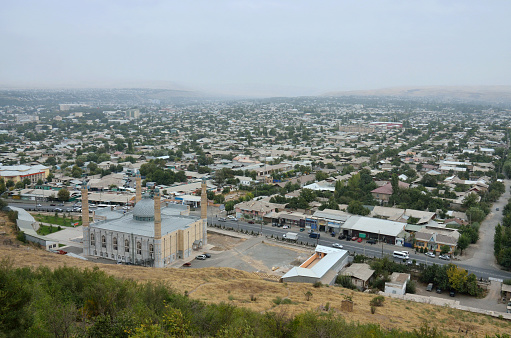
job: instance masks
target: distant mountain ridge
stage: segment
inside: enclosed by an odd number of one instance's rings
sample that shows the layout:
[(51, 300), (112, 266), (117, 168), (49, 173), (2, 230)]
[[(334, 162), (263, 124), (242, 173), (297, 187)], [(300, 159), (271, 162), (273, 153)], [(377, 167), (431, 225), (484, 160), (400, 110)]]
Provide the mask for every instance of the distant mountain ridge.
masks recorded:
[(372, 96), (393, 97), (414, 98), (434, 98), (446, 100), (453, 99), (467, 101), (494, 102), (511, 102), (511, 86), (411, 86), (407, 87), (396, 87), (371, 90), (340, 91), (324, 93), (323, 96)]

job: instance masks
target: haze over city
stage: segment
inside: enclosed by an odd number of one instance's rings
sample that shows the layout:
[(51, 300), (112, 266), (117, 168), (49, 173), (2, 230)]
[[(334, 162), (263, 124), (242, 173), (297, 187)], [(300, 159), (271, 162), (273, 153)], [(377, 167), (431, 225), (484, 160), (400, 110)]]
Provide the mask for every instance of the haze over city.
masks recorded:
[(0, 43), (4, 52), (0, 55), (0, 88), (139, 87), (162, 87), (220, 94), (261, 96), (280, 95), (288, 96), (321, 94), (332, 91), (373, 89), (400, 86), (420, 86), (511, 85), (511, 46), (508, 42), (511, 24), (507, 18), (511, 5), (509, 1), (425, 1), (419, 2), (397, 1), (368, 1), (358, 2), (336, 1), (311, 2), (307, 1), (107, 1), (9, 1), (3, 3), (0, 15)]

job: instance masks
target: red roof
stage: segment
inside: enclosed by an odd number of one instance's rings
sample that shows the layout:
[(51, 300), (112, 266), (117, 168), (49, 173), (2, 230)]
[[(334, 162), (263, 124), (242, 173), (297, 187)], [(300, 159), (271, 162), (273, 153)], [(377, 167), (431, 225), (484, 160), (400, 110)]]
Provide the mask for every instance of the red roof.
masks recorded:
[[(390, 195), (393, 193), (392, 185), (390, 182), (385, 185), (381, 187), (375, 189), (370, 193), (374, 193)], [(399, 187), (403, 189), (407, 189), (409, 186), (409, 184), (404, 182), (399, 181), (398, 184)]]

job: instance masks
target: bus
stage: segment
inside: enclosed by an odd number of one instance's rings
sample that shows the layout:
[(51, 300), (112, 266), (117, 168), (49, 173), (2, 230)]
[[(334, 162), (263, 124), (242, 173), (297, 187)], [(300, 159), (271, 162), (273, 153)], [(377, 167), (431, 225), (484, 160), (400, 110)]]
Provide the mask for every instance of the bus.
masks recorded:
[(393, 253), (393, 257), (396, 258), (403, 259), (407, 259), (405, 260), (409, 259), (409, 254), (406, 252), (398, 251), (394, 251)]

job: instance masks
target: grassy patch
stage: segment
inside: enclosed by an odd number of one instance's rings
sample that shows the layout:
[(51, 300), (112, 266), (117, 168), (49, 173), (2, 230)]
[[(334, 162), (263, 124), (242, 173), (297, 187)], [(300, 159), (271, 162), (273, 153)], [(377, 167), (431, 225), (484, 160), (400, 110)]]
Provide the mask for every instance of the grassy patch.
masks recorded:
[(72, 218), (68, 217), (63, 217), (59, 216), (55, 217), (55, 215), (41, 215), (39, 214), (33, 217), (39, 222), (46, 223), (69, 227), (73, 227), (72, 223), (78, 223), (78, 225), (82, 225), (82, 222), (79, 218), (75, 217)]
[(41, 225), (39, 229), (37, 231), (38, 234), (43, 236), (56, 232), (60, 231), (62, 229), (58, 226), (49, 226)]

